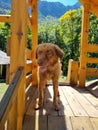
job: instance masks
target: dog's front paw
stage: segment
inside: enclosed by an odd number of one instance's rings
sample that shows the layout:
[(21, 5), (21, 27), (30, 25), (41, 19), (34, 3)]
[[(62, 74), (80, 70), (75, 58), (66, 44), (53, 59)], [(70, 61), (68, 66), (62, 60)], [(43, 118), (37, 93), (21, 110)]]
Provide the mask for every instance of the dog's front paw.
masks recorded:
[(35, 106), (35, 110), (39, 110), (41, 108), (37, 103)]
[(59, 111), (60, 107), (58, 103), (54, 103), (54, 109), (57, 111)]
[(35, 110), (39, 110), (43, 105), (43, 103), (38, 100), (37, 101), (36, 99)]

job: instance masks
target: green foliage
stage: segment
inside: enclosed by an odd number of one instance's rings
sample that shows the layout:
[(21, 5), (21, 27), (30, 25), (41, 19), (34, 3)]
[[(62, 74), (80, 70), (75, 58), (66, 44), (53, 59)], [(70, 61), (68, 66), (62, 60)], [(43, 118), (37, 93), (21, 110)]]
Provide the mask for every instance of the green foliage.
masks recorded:
[(0, 23), (0, 50), (5, 51), (6, 51), (7, 45), (7, 39), (10, 34), (10, 28), (9, 30), (10, 26), (8, 23), (3, 24), (5, 23)]
[[(80, 7), (78, 10), (71, 10), (67, 12), (62, 16), (61, 15), (60, 19), (57, 19), (49, 16), (44, 18), (39, 19), (38, 30), (38, 44), (46, 42), (50, 42), (54, 44), (57, 44), (64, 52), (64, 58), (61, 60), (62, 64), (63, 75), (66, 75), (67, 73), (68, 67), (68, 63), (69, 59), (72, 59), (76, 61), (79, 61), (79, 54), (80, 54), (79, 50), (81, 35), (81, 20), (82, 12)], [(92, 44), (98, 43), (98, 18), (96, 18), (92, 13), (90, 16), (89, 39), (89, 43)], [(6, 45), (8, 36), (10, 35), (10, 26), (8, 23), (4, 24), (0, 23), (0, 49), (4, 51), (6, 50)], [(32, 37), (30, 29), (28, 29), (28, 42), (27, 46), (30, 50), (32, 47)], [(88, 57), (98, 57), (98, 53), (88, 53)], [(86, 66), (91, 67), (97, 67), (98, 65), (96, 64), (89, 64)]]

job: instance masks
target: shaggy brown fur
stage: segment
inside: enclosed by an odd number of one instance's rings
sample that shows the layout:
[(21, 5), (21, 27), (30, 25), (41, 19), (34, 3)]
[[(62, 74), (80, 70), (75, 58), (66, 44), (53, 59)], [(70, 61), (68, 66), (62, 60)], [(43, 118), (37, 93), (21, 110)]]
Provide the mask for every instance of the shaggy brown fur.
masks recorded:
[(53, 83), (54, 97), (53, 102), (55, 110), (59, 110), (58, 99), (58, 81), (61, 74), (61, 69), (60, 58), (64, 57), (63, 56), (63, 51), (56, 45), (49, 43), (46, 43), (38, 45), (38, 47), (36, 51), (36, 54), (37, 62), (39, 66), (39, 101), (38, 105), (36, 109), (40, 108), (43, 104), (43, 91), (47, 82), (47, 80), (48, 80), (52, 79)]

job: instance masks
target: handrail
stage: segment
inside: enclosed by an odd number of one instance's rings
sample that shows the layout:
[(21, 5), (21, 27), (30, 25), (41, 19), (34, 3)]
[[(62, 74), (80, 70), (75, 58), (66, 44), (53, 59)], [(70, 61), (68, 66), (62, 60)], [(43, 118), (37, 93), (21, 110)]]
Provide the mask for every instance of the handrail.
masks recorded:
[(18, 89), (17, 82), (18, 84), (20, 79), (24, 68), (23, 67), (19, 67), (12, 81), (9, 86), (2, 99), (0, 103), (0, 122), (1, 124), (2, 120), (5, 120), (3, 119), (6, 114), (7, 108), (8, 110), (11, 106), (10, 101), (11, 103), (11, 99), (12, 101), (15, 96), (16, 98), (15, 94), (17, 94), (14, 92), (18, 91)]

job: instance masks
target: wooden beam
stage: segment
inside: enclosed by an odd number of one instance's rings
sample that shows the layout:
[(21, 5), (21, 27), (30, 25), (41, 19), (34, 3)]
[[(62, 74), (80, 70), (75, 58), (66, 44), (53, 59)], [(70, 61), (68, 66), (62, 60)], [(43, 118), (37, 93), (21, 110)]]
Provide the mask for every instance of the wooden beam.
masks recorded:
[(86, 71), (86, 76), (89, 77), (98, 77), (98, 68), (87, 68)]
[(85, 87), (86, 72), (86, 62), (87, 48), (86, 50), (88, 43), (88, 36), (89, 22), (89, 4), (85, 4), (83, 7), (82, 14), (82, 25), (81, 38), (80, 53), (80, 61), (79, 76), (79, 86), (81, 87)]
[(0, 15), (0, 22), (11, 22), (11, 16), (9, 15)]
[[(11, 52), (10, 59), (11, 57), (10, 61), (11, 65), (10, 63), (10, 80), (12, 80), (12, 79), (15, 74), (18, 67), (19, 66), (23, 66), (24, 68), (24, 69), (21, 82), (20, 81), (20, 86), (21, 86), (18, 91), (17, 102), (17, 130), (22, 130), (22, 125), (23, 119), (25, 108), (25, 96), (26, 80), (26, 69), (25, 67), (26, 63), (25, 58), (26, 60), (25, 52), (27, 44), (27, 25), (28, 21), (26, 20), (28, 20), (27, 5), (26, 0), (12, 0), (12, 15), (11, 13), (12, 18), (11, 23), (12, 21), (11, 28)], [(20, 107), (21, 105), (21, 109)]]
[(87, 52), (97, 52), (98, 54), (98, 44), (88, 44), (86, 50), (87, 48)]

